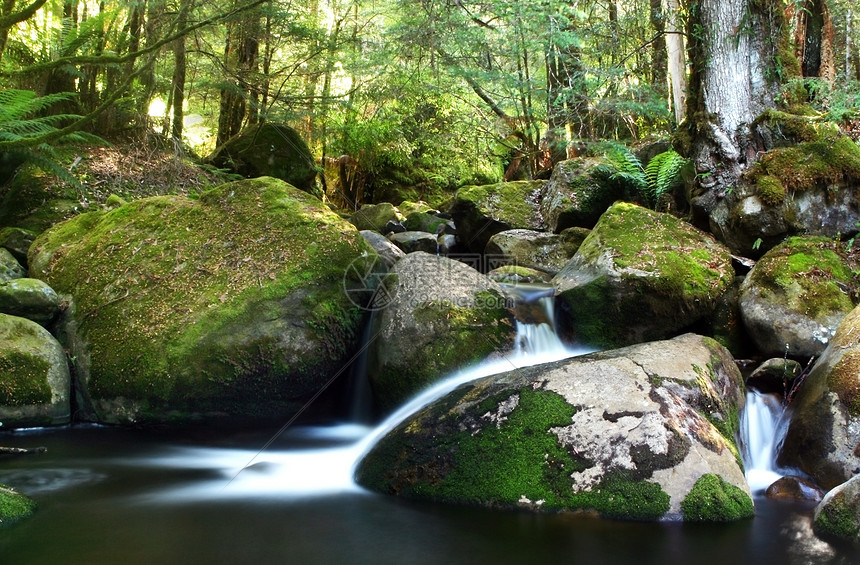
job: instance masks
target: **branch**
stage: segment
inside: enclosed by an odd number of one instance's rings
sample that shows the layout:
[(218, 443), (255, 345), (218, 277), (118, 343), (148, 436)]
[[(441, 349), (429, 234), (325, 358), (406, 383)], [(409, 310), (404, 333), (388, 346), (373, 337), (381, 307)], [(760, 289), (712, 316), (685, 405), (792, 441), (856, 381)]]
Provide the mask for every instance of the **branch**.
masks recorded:
[(7, 29), (15, 25), (32, 17), (48, 0), (34, 0), (33, 3), (17, 12), (4, 15), (0, 19), (0, 30)]

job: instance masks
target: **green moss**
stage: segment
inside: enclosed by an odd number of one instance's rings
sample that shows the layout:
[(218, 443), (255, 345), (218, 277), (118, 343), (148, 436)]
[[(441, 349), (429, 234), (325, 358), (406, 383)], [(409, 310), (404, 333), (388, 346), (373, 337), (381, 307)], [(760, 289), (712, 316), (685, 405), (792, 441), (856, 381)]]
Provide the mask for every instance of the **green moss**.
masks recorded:
[(682, 502), (681, 507), (685, 521), (698, 522), (727, 522), (752, 517), (754, 513), (754, 507), (752, 499), (741, 489), (727, 482), (717, 475), (713, 474), (706, 474), (699, 478)]
[(8, 486), (0, 484), (0, 527), (8, 526), (28, 517), (34, 513), (37, 505), (33, 500), (21, 494), (16, 492)]
[(860, 147), (848, 137), (843, 135), (825, 134), (819, 140), (806, 142), (789, 147), (772, 149), (760, 159), (761, 170), (763, 174), (775, 177), (787, 191), (802, 190), (818, 187), (826, 187), (860, 177)]
[(472, 202), (484, 215), (517, 228), (525, 228), (537, 225), (534, 207), (531, 203), (533, 196), (543, 185), (543, 181), (513, 181), (480, 186), (469, 186), (461, 188), (456, 195), (458, 200)]
[(856, 541), (860, 535), (860, 524), (851, 508), (845, 502), (840, 492), (832, 498), (828, 504), (824, 505), (813, 523), (813, 528), (816, 533), (820, 535), (831, 536), (845, 540), (852, 541)]
[(786, 192), (785, 188), (777, 177), (770, 175), (761, 175), (756, 182), (757, 192), (763, 203), (771, 206), (775, 206), (781, 204), (785, 200)]
[(20, 406), (47, 403), (51, 401), (52, 395), (51, 389), (47, 381), (47, 376), (50, 370), (50, 363), (42, 358), (25, 354), (15, 350), (0, 349), (0, 405), (11, 406)]
[(860, 351), (852, 348), (843, 353), (842, 357), (828, 374), (827, 379), (828, 389), (836, 393), (842, 403), (853, 417), (860, 417)]
[[(356, 231), (313, 198), (273, 179), (255, 179), (220, 186), (201, 195), (199, 201), (171, 196), (142, 199), (107, 212), (84, 214), (45, 233), (31, 247), (31, 264), (55, 290), (74, 295), (83, 339), (89, 344), (92, 363), (89, 384), (93, 398), (123, 397), (145, 401), (148, 406), (205, 404), (206, 398), (232, 398), (242, 392), (245, 378), (266, 383), (257, 387), (271, 398), (295, 395), (311, 387), (313, 371), (328, 372), (347, 346), (332, 335), (332, 328), (350, 337), (357, 332), (360, 315), (343, 291), (345, 265), (363, 252), (373, 253)], [(298, 362), (284, 357), (283, 346), (260, 337), (265, 331), (276, 333), (286, 311), (308, 313), (304, 320), (311, 335), (332, 345), (324, 359), (302, 357), (300, 344), (295, 346)], [(98, 265), (81, 275), (81, 265)], [(266, 320), (266, 328), (254, 327), (254, 321)]]

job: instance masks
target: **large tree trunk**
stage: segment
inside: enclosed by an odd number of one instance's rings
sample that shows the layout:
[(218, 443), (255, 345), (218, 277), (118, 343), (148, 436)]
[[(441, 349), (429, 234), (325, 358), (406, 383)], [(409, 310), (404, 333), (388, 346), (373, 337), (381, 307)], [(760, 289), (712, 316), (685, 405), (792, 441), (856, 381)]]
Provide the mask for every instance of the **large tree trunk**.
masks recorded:
[(219, 146), (235, 135), (239, 133), (245, 119), (250, 89), (249, 84), (250, 74), (256, 69), (259, 49), (260, 25), (260, 17), (257, 11), (249, 11), (242, 15), (240, 20), (231, 24), (228, 31), (225, 48), (225, 68), (235, 76), (221, 91), (219, 122), (216, 143)]
[(792, 5), (792, 25), (794, 32), (795, 55), (801, 64), (802, 73), (803, 77), (819, 77), (832, 83), (835, 79), (835, 63), (833, 49), (834, 28), (829, 9), (824, 0), (805, 0), (801, 5)]
[(752, 141), (751, 123), (762, 111), (774, 107), (779, 87), (779, 63), (775, 43), (787, 38), (784, 14), (780, 0), (703, 0), (691, 9), (688, 33), (693, 66), (688, 104), (689, 151), (696, 168), (699, 197), (693, 204), (703, 212), (709, 212), (715, 201), (733, 189), (742, 172), (755, 159), (756, 151)]

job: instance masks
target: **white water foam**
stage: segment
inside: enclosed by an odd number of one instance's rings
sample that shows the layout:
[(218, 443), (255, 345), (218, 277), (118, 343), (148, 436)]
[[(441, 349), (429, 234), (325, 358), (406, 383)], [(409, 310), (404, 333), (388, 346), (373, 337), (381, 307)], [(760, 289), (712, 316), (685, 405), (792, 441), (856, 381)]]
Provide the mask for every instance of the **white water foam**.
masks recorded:
[(781, 398), (774, 394), (766, 394), (751, 389), (746, 395), (746, 403), (740, 421), (742, 455), (746, 472), (746, 478), (750, 488), (754, 493), (763, 491), (774, 482), (784, 475), (775, 462), (787, 429), (788, 419)]

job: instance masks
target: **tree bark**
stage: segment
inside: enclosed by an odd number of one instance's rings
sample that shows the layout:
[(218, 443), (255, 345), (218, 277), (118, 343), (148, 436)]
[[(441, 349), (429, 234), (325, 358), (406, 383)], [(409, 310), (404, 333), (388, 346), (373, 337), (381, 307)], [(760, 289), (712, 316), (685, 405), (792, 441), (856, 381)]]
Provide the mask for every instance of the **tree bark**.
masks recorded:
[(651, 75), (651, 82), (655, 90), (660, 94), (663, 99), (666, 99), (668, 94), (667, 73), (667, 45), (665, 33), (666, 29), (666, 20), (665, 13), (662, 6), (662, 0), (649, 0), (650, 4), (650, 21), (655, 33), (655, 38), (652, 44)]
[(687, 80), (686, 57), (684, 39), (682, 32), (683, 27), (681, 23), (681, 9), (679, 0), (668, 0), (667, 8), (668, 16), (666, 20), (666, 44), (668, 56), (668, 70), (671, 81), (672, 95), (672, 104), (677, 125), (681, 123), (686, 113), (686, 101), (688, 84)]
[(836, 68), (833, 49), (834, 27), (827, 3), (823, 0), (806, 0), (800, 5), (793, 8), (793, 22), (795, 54), (801, 64), (802, 76), (807, 77), (819, 77), (832, 83), (835, 79)]

